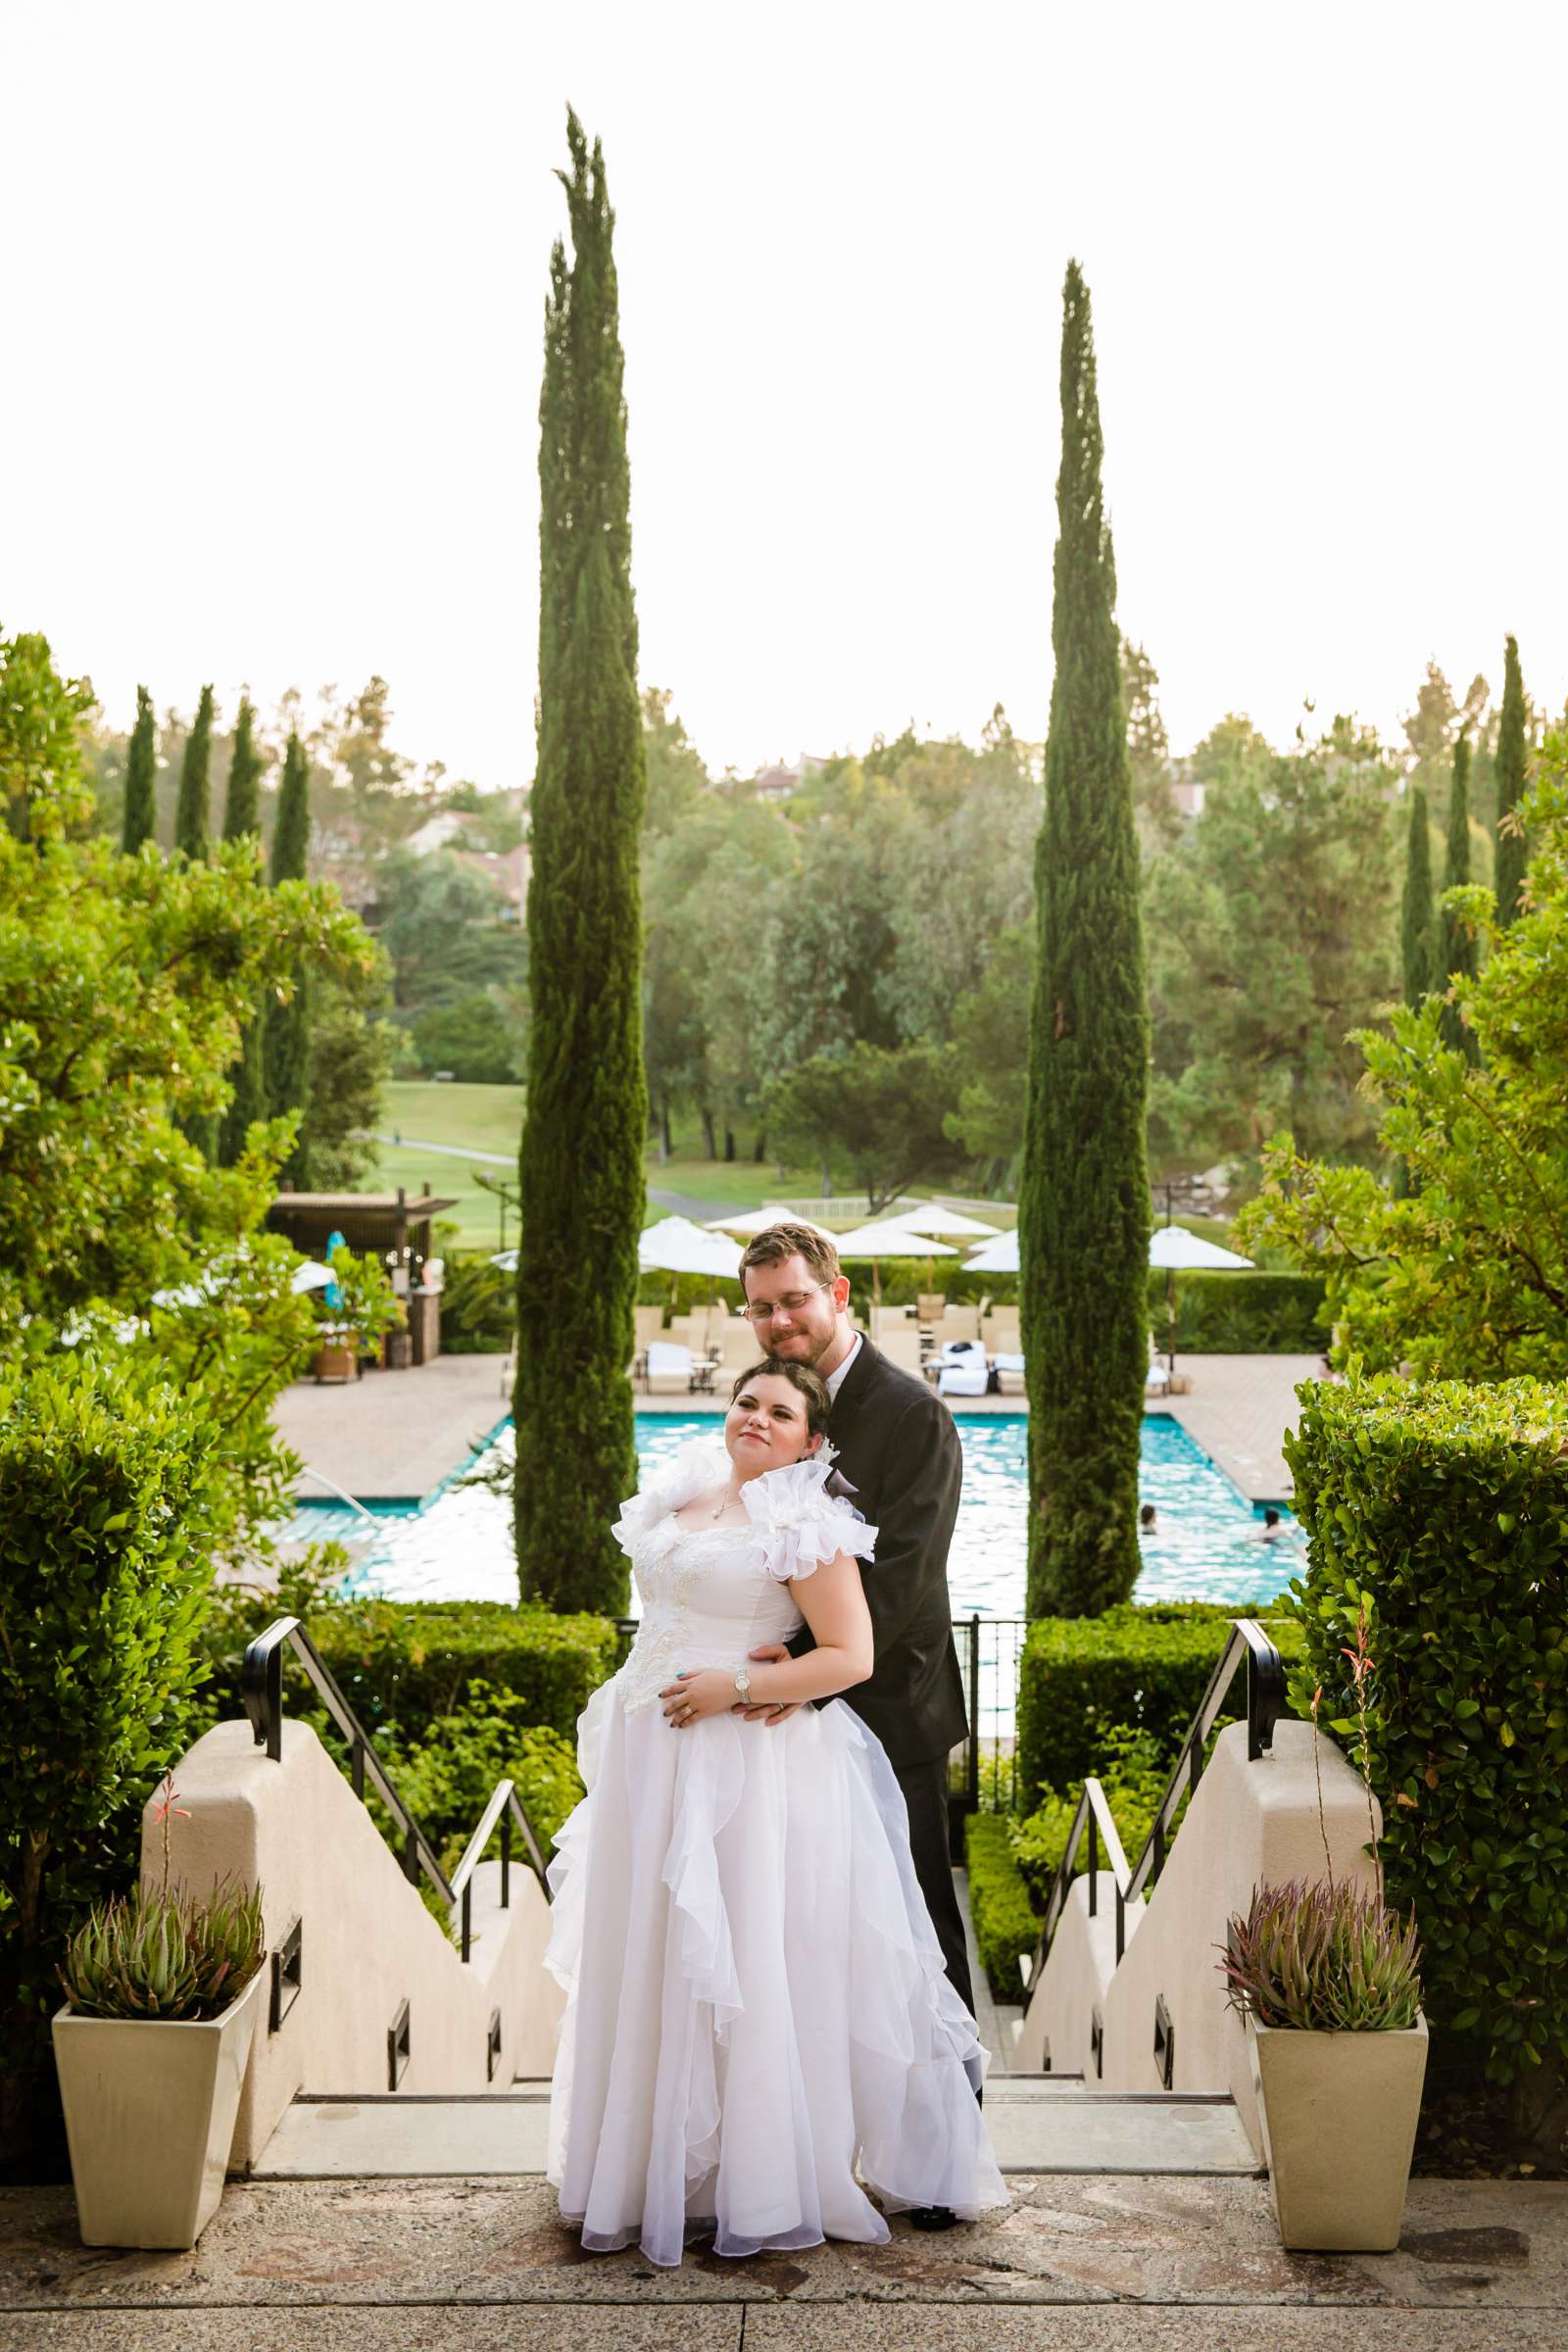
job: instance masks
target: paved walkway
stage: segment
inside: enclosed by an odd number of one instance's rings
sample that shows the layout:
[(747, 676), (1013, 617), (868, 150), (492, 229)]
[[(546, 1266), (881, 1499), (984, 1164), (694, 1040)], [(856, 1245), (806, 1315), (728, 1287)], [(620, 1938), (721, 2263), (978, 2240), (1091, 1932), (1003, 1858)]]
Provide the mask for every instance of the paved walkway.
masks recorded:
[(1176, 1355), (1176, 1372), (1190, 1376), (1191, 1390), (1162, 1400), (1160, 1409), (1169, 1411), (1250, 1502), (1288, 1501), (1294, 1488), (1280, 1446), (1285, 1431), (1295, 1427), (1299, 1409), (1295, 1391), (1301, 1381), (1321, 1376), (1321, 1358), (1316, 1355)]
[[(293, 1383), (277, 1398), (271, 1418), (281, 1437), (311, 1470), (360, 1500), (417, 1500), (438, 1486), (508, 1415), (512, 1403), (506, 1357), (489, 1355), (442, 1355), (430, 1364), (398, 1371), (372, 1370), (354, 1383), (318, 1385), (309, 1379)], [(307, 1476), (296, 1489), (303, 1500), (324, 1500), (332, 1490)]]
[(732, 2263), (696, 2249), (677, 2272), (657, 2272), (636, 2251), (589, 2257), (559, 2222), (551, 2190), (538, 2179), (234, 2182), (196, 2251), (162, 2255), (81, 2247), (69, 2188), (0, 2190), (0, 2352), (1561, 2352), (1568, 2296), (1568, 2183), (1413, 2181), (1400, 2249), (1390, 2255), (1289, 2255), (1280, 2250), (1267, 2182), (1257, 2180), (1034, 2175), (1012, 2179), (1010, 2208), (980, 2225), (923, 2236), (897, 2220), (886, 2248), (835, 2245)]

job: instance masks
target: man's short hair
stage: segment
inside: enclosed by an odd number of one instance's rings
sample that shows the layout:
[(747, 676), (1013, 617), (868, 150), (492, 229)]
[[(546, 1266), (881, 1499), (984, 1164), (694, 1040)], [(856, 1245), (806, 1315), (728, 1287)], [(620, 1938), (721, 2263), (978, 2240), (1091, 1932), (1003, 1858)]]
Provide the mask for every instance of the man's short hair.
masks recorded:
[(840, 1276), (841, 1269), (837, 1250), (831, 1239), (803, 1224), (784, 1221), (761, 1232), (750, 1244), (742, 1256), (740, 1272), (743, 1287), (748, 1269), (775, 1265), (799, 1253), (811, 1273), (826, 1288)]

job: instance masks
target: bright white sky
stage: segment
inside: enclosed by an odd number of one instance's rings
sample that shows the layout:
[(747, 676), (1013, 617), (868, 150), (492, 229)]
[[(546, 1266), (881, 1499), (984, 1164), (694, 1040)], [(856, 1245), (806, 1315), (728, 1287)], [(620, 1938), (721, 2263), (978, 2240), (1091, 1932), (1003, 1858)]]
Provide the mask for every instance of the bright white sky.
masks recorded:
[(144, 0), (0, 0), (0, 204), (7, 221), (0, 628), (40, 627), (126, 726), (138, 679), (185, 710), (211, 678), (229, 716), (242, 681), (266, 708), (283, 689), (389, 677), (399, 748), (495, 788), (532, 772), (537, 564), (536, 415), (543, 304), (568, 97), (605, 147), (617, 227), (644, 682), (666, 686), (712, 768), (858, 746), (905, 723), (973, 738), (999, 699), (1022, 735), (1042, 736), (1048, 708), (1060, 278), (1076, 252), (1093, 290), (1122, 624), (1156, 662), (1173, 746), (1185, 750), (1228, 708), (1288, 738), (1305, 696), (1396, 734), (1431, 656), (1461, 691), (1478, 668), (1500, 690), (1502, 636), (1517, 632), (1531, 695), (1558, 710), (1568, 690), (1568, 436), (1562, 429), (1564, 12), (1529, 4), (1182, 5), (682, 4)]

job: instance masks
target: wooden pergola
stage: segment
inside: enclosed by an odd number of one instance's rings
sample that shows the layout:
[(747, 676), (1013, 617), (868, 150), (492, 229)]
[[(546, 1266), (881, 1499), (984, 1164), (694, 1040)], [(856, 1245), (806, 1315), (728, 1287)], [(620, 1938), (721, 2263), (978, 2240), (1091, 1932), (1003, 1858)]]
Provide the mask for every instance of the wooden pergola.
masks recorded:
[(423, 1284), (425, 1262), (431, 1255), (430, 1227), (434, 1218), (456, 1206), (456, 1197), (434, 1196), (427, 1182), (419, 1194), (411, 1196), (401, 1185), (394, 1194), (333, 1194), (296, 1191), (284, 1184), (268, 1211), (268, 1228), (283, 1235), (303, 1256), (323, 1260), (328, 1240), (336, 1232), (356, 1253), (375, 1252), (395, 1276), (406, 1276), (406, 1299), (415, 1364), (432, 1360), (439, 1352), (439, 1293)]

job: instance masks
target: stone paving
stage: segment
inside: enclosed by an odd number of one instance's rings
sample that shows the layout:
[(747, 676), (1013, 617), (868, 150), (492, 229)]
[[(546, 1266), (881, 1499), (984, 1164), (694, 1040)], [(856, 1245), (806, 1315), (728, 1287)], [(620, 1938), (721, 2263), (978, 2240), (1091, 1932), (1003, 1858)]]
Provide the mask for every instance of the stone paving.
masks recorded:
[(1568, 2330), (1568, 2183), (1413, 2181), (1400, 2248), (1391, 2255), (1291, 2255), (1280, 2249), (1266, 2181), (1035, 2175), (1011, 2180), (1012, 2204), (988, 2222), (929, 2237), (896, 2220), (886, 2248), (836, 2245), (730, 2263), (698, 2246), (678, 2271), (657, 2271), (636, 2251), (590, 2257), (558, 2220), (551, 2191), (539, 2180), (233, 2182), (197, 2250), (160, 2255), (81, 2247), (69, 2188), (0, 2190), (0, 2352), (81, 2346), (83, 2352), (196, 2352), (197, 2347), (332, 2348), (545, 2346), (798, 2352), (816, 2346), (940, 2352), (1059, 2346), (1251, 2352), (1251, 2347), (1366, 2347), (1372, 2352), (1492, 2352), (1492, 2347), (1561, 2348)]

